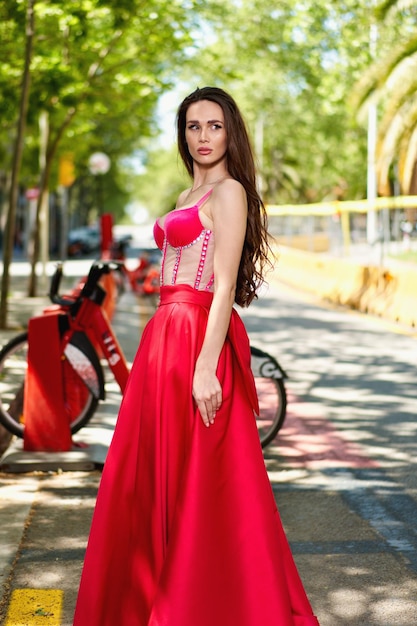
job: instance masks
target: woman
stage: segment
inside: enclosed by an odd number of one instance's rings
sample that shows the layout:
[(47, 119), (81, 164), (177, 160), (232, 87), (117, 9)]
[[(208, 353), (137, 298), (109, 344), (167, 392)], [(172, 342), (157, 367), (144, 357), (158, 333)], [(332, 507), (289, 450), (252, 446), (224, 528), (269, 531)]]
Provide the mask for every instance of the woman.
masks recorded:
[(249, 306), (260, 283), (268, 249), (264, 208), (256, 190), (253, 157), (242, 117), (233, 99), (221, 89), (208, 87), (194, 91), (180, 106), (177, 116), (179, 152), (192, 178), (192, 186), (179, 196), (176, 209), (156, 222), (154, 233), (163, 254), (161, 273), (161, 295), (159, 308), (145, 329), (124, 396), (115, 432), (105, 465), (92, 526), (78, 598), (74, 626), (317, 626), (293, 561), (278, 514), (264, 464), (254, 416), (258, 404), (250, 364), (249, 344), (245, 329), (233, 305)]

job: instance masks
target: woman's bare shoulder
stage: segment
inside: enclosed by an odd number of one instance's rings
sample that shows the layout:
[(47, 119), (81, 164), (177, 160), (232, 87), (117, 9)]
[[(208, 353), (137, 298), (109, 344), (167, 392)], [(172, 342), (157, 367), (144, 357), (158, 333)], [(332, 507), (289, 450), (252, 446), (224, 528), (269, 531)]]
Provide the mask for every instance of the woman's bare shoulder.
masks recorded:
[(245, 189), (241, 183), (233, 178), (226, 178), (213, 189), (213, 205), (220, 207), (241, 205), (241, 206), (246, 208), (247, 204), (247, 198)]
[(231, 177), (226, 177), (220, 182), (215, 186), (214, 191), (225, 192), (243, 192), (245, 191), (243, 186), (240, 182), (235, 179)]

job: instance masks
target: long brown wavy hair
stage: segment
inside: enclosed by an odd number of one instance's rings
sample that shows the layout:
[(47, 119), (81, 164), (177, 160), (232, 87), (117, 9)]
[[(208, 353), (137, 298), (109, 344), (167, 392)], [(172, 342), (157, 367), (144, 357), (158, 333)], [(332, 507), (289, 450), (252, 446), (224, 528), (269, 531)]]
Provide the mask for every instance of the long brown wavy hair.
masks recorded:
[(227, 139), (226, 166), (231, 177), (240, 182), (246, 191), (248, 207), (247, 225), (245, 239), (237, 279), (235, 302), (243, 307), (248, 306), (257, 295), (257, 290), (264, 281), (265, 268), (272, 265), (269, 256), (271, 252), (268, 240), (266, 209), (256, 189), (256, 175), (253, 151), (244, 120), (233, 98), (220, 88), (212, 87), (205, 87), (197, 89), (183, 100), (178, 109), (177, 115), (178, 147), (180, 155), (190, 176), (193, 177), (193, 160), (188, 150), (185, 138), (186, 122), (186, 114), (190, 105), (201, 100), (208, 100), (216, 103), (223, 109)]

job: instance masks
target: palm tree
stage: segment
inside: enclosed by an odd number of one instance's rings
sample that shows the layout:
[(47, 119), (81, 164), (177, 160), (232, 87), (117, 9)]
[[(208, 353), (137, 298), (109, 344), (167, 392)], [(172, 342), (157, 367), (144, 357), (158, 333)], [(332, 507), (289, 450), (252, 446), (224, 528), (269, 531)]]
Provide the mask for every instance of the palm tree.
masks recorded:
[(381, 58), (376, 58), (357, 86), (353, 97), (356, 110), (367, 106), (372, 100), (376, 101), (381, 114), (378, 127), (377, 154), (377, 175), (379, 192), (384, 195), (390, 195), (392, 190), (392, 174), (394, 166), (402, 194), (417, 194), (417, 12), (417, 0), (385, 0), (375, 8), (375, 17), (384, 33), (388, 35), (392, 42)]

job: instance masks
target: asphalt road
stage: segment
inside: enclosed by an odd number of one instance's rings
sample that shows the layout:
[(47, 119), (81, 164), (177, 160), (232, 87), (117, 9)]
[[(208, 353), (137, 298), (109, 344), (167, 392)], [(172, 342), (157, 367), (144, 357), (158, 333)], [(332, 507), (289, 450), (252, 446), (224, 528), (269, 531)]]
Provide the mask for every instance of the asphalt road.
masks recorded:
[[(287, 384), (290, 400), (286, 425), (274, 445), (268, 448), (265, 457), (278, 502), (295, 553), (306, 570), (306, 584), (323, 625), (333, 626), (346, 625), (410, 626), (417, 623), (417, 466), (417, 400), (416, 385), (417, 363), (417, 334), (415, 329), (400, 327), (384, 320), (325, 305), (280, 285), (275, 285), (244, 317), (252, 340), (276, 356), (290, 377)], [(303, 517), (305, 529), (299, 527)]]
[[(261, 299), (242, 314), (253, 344), (273, 354), (288, 373), (289, 406), (286, 422), (277, 440), (265, 451), (265, 460), (283, 520), (303, 581), (322, 626), (412, 626), (417, 623), (417, 488), (416, 385), (417, 336), (415, 329), (401, 328), (388, 322), (344, 310), (325, 306), (280, 284), (273, 285)], [(78, 471), (75, 466), (73, 471), (0, 475), (0, 549), (3, 556), (0, 579), (3, 583), (3, 600), (0, 610), (4, 626), (70, 625), (96, 491), (100, 477), (100, 471)], [(116, 387), (109, 380), (107, 398), (89, 427), (80, 432), (76, 439), (92, 444), (104, 455), (111, 434), (120, 397)], [(114, 324), (121, 343), (131, 360), (148, 311), (128, 294), (121, 302)], [(20, 590), (23, 595), (14, 597), (21, 617), (4, 619), (11, 597), (9, 591)]]

